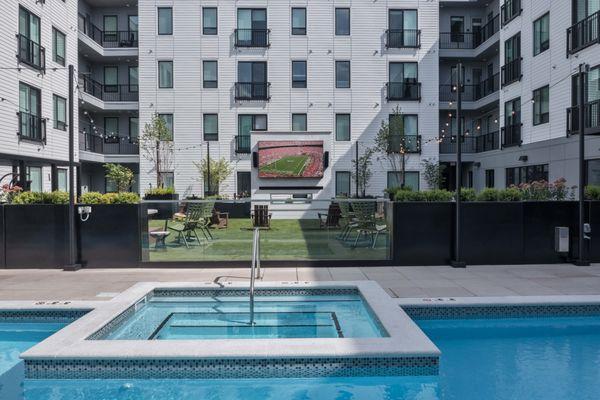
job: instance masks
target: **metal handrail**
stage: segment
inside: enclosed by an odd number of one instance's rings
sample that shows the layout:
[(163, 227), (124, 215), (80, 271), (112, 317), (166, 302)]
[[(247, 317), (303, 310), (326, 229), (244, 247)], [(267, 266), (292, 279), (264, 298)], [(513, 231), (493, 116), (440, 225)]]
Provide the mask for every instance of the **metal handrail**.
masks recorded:
[(255, 282), (256, 276), (260, 277), (260, 228), (254, 228), (253, 238), (252, 261), (251, 266), (250, 289), (249, 293), (250, 307), (250, 325), (254, 325), (254, 302)]

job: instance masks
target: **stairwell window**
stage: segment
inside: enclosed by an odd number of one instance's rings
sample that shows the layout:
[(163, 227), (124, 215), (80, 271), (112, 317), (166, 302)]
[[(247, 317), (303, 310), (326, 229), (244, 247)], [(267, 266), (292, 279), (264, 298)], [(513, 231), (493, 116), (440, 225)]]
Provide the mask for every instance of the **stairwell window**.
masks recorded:
[(166, 140), (173, 140), (174, 128), (174, 119), (173, 114), (169, 113), (162, 113), (157, 115), (164, 121), (166, 126), (169, 133), (170, 134), (168, 139)]
[(350, 114), (336, 114), (336, 122), (335, 131), (336, 141), (350, 141), (351, 135), (351, 119)]
[(336, 197), (348, 197), (352, 194), (350, 192), (351, 182), (351, 173), (348, 171), (336, 171), (335, 180), (335, 193)]
[(351, 88), (351, 70), (350, 61), (336, 61), (335, 70), (336, 88)]
[(213, 60), (209, 61), (203, 61), (203, 88), (218, 88), (218, 62)]
[(218, 31), (218, 27), (217, 8), (215, 7), (203, 7), (202, 11), (203, 13), (203, 35), (217, 35)]
[(158, 7), (157, 11), (158, 13), (158, 35), (172, 35), (173, 31), (172, 7)]
[(549, 37), (549, 13), (547, 13), (533, 22), (534, 26), (533, 25), (534, 36), (533, 55), (535, 56), (549, 49), (550, 40)]
[(54, 27), (52, 31), (53, 35), (53, 61), (65, 67), (66, 51), (66, 35), (60, 31), (55, 28)]
[(306, 61), (292, 61), (292, 88), (307, 88), (307, 65)]
[(307, 130), (307, 114), (292, 114), (292, 131), (306, 132)]
[(549, 122), (549, 86), (545, 86), (534, 91), (533, 94), (533, 125), (537, 125), (544, 124)]
[(351, 27), (350, 8), (335, 8), (335, 36), (349, 36), (351, 31)]
[(218, 141), (218, 114), (204, 114), (203, 119), (203, 123), (204, 141)]
[(57, 95), (53, 95), (53, 113), (54, 125), (53, 123), (54, 128), (65, 131), (66, 129), (66, 99)]
[(291, 21), (292, 25), (292, 35), (306, 35), (306, 8), (292, 8), (292, 19)]
[(159, 88), (173, 88), (173, 61), (158, 61), (159, 79)]

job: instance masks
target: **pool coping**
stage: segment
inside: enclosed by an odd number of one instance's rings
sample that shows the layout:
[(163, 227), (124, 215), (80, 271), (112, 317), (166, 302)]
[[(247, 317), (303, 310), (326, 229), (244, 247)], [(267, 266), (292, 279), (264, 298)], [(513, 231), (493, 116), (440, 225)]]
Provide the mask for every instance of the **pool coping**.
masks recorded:
[(412, 320), (409, 316), (397, 307), (386, 292), (375, 282), (366, 281), (350, 282), (257, 282), (256, 287), (262, 289), (329, 289), (350, 288), (357, 289), (390, 337), (368, 338), (301, 339), (232, 339), (151, 341), (147, 340), (89, 340), (90, 337), (153, 290), (162, 288), (209, 289), (248, 289), (248, 282), (231, 282), (220, 284), (209, 282), (142, 282), (134, 285), (111, 300), (104, 302), (86, 315), (20, 355), (27, 364), (42, 360), (191, 360), (255, 359), (264, 360), (310, 358), (326, 360), (355, 359), (426, 359), (436, 366), (441, 352)]

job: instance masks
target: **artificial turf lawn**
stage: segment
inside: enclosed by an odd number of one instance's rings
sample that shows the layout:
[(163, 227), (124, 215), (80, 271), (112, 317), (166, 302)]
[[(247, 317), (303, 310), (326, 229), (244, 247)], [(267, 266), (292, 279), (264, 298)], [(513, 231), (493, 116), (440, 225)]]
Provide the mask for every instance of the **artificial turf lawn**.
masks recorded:
[(301, 176), (307, 165), (310, 158), (308, 155), (296, 155), (292, 156), (286, 156), (269, 164), (265, 165), (261, 167), (259, 172), (279, 175), (284, 176)]
[[(340, 229), (319, 229), (319, 221), (315, 219), (274, 219), (271, 223), (271, 229), (261, 231), (261, 259), (266, 260), (321, 260), (334, 259), (375, 260), (388, 258), (387, 238), (385, 234), (381, 234), (374, 249), (370, 247), (366, 240), (360, 240), (356, 248), (351, 248), (350, 241), (344, 242), (335, 238), (340, 233)], [(177, 243), (177, 233), (172, 231), (166, 240), (167, 249), (159, 250), (154, 250), (154, 240), (150, 241), (149, 261), (204, 261), (251, 260), (252, 238), (251, 221), (246, 218), (229, 220), (229, 227), (225, 229), (210, 229), (214, 239), (210, 241), (206, 240), (200, 230), (196, 230), (201, 240), (200, 246), (195, 240), (190, 245), (190, 249), (186, 248), (183, 242)], [(164, 229), (164, 220), (149, 220), (150, 229)], [(350, 237), (353, 241), (356, 235), (354, 231)]]

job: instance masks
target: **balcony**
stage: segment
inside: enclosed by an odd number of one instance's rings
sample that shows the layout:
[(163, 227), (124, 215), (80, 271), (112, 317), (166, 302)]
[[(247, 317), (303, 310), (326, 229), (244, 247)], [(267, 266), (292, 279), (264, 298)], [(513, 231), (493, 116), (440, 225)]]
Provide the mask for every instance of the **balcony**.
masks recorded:
[(391, 135), (390, 139), (388, 152), (393, 153), (421, 153), (421, 135)]
[(522, 124), (520, 123), (518, 124), (508, 125), (502, 128), (502, 148), (507, 147), (520, 146), (522, 143), (521, 134)]
[(138, 31), (103, 31), (95, 25), (91, 23), (80, 22), (78, 28), (80, 32), (81, 32), (93, 40), (98, 44), (104, 48), (138, 48)]
[(515, 82), (520, 81), (522, 77), (522, 58), (518, 58), (506, 64), (501, 67), (501, 86), (503, 87)]
[(18, 130), (17, 134), (20, 140), (26, 140), (46, 143), (46, 120), (40, 116), (21, 111), (17, 112), (18, 120)]
[(235, 82), (235, 101), (270, 101), (270, 83), (266, 82)]
[[(499, 149), (499, 132), (496, 131), (477, 136), (464, 136), (461, 146), (461, 152), (467, 154), (471, 154), (485, 152)], [(452, 154), (456, 153), (456, 135), (452, 136), (441, 138), (439, 152), (442, 154)]]
[(421, 35), (421, 31), (416, 29), (390, 29), (386, 31), (386, 48), (392, 48), (396, 49), (407, 48), (420, 48), (421, 46), (420, 39)]
[(139, 90), (138, 85), (127, 85), (123, 84), (115, 85), (108, 85), (102, 84), (86, 76), (79, 77), (82, 82), (83, 91), (88, 94), (100, 100), (108, 102), (137, 102), (139, 98)]
[(268, 29), (235, 29), (234, 35), (235, 37), (235, 47), (242, 48), (266, 48), (270, 46), (269, 38), (270, 30)]
[(45, 71), (45, 48), (23, 35), (19, 34), (17, 36), (17, 58), (19, 62), (30, 66), (35, 69), (42, 71)]
[[(497, 73), (491, 77), (484, 80), (478, 84), (468, 85), (463, 85), (462, 90), (462, 100), (472, 102), (477, 101), (485, 97), (498, 91), (499, 89), (499, 74)], [(440, 85), (440, 101), (446, 101), (448, 102), (457, 100), (457, 90), (456, 85)]]
[(99, 135), (92, 133), (92, 128), (88, 125), (84, 125), (83, 129), (80, 125), (79, 142), (79, 146), (80, 150), (106, 155), (135, 155), (139, 154), (139, 145), (137, 139), (134, 140), (122, 137), (110, 137), (104, 138)]
[(393, 101), (421, 101), (421, 82), (387, 82), (386, 85), (386, 99), (388, 102)]
[[(584, 107), (585, 117), (585, 134), (600, 134), (600, 100), (596, 100), (591, 102), (586, 103)], [(567, 109), (567, 134), (570, 135), (580, 133), (579, 112), (579, 106), (574, 106)]]
[(505, 0), (504, 4), (501, 6), (502, 26), (504, 26), (517, 17), (522, 14), (521, 0)]
[(595, 13), (578, 22), (574, 25), (567, 29), (567, 56), (574, 54), (594, 44), (600, 43), (600, 11)]
[(238, 135), (234, 137), (235, 141), (235, 152), (239, 154), (250, 154), (251, 152), (251, 136), (247, 135)]
[(499, 15), (497, 15), (485, 25), (477, 32), (444, 32), (440, 33), (439, 49), (465, 49), (470, 50), (475, 49), (492, 37), (499, 31)]

